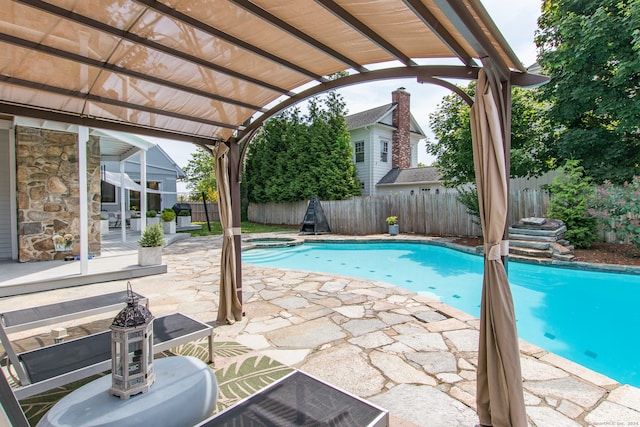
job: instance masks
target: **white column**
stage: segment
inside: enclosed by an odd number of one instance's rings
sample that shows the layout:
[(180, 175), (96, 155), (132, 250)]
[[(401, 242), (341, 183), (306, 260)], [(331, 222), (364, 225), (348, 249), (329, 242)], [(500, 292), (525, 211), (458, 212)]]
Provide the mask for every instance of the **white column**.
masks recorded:
[(127, 242), (126, 241), (126, 201), (125, 194), (126, 196), (125, 187), (125, 164), (124, 160), (119, 162), (120, 182), (120, 204), (121, 210), (120, 214), (121, 232), (121, 238), (123, 243)]
[(146, 225), (147, 199), (146, 184), (147, 186), (146, 167), (146, 151), (141, 149), (140, 154), (140, 181), (141, 189), (140, 200), (141, 222), (141, 233), (145, 231)]
[(85, 276), (88, 272), (88, 192), (87, 187), (88, 183), (87, 176), (87, 144), (89, 137), (89, 132), (87, 127), (83, 126), (78, 126), (78, 147), (79, 177), (78, 175), (79, 187), (80, 223), (80, 258), (81, 274)]

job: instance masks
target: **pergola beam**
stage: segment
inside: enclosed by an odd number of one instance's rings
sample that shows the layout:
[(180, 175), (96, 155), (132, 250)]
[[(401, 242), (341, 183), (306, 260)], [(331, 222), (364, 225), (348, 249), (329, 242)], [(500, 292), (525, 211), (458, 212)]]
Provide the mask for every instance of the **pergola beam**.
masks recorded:
[(256, 5), (248, 0), (228, 0), (231, 2), (260, 18), (277, 28), (289, 34), (329, 56), (337, 60), (359, 72), (368, 72), (367, 68), (355, 61), (313, 38), (288, 23)]
[(504, 80), (508, 79), (510, 74), (510, 69), (506, 64), (496, 49), (487, 37), (484, 32), (477, 24), (470, 12), (463, 3), (455, 0), (434, 0), (435, 3), (450, 20), (463, 37), (467, 40), (482, 59), (491, 58), (496, 70)]
[(273, 84), (248, 76), (246, 74), (235, 71), (187, 53), (144, 38), (130, 32), (122, 30), (80, 14), (68, 10), (40, 0), (15, 0), (27, 5), (59, 17), (129, 41), (135, 44), (147, 47), (197, 65), (201, 66), (237, 79), (251, 83), (288, 96), (294, 95), (290, 91)]
[(0, 32), (0, 40), (20, 47), (47, 54), (61, 58), (101, 69), (111, 70), (115, 73), (138, 79), (145, 80), (159, 85), (164, 86), (205, 98), (253, 110), (264, 112), (266, 109), (258, 106), (233, 99), (202, 90), (187, 86), (168, 80), (155, 77), (151, 75), (124, 68), (117, 65), (94, 59), (49, 46), (47, 46), (21, 38), (6, 34)]
[(478, 65), (473, 58), (455, 39), (450, 32), (446, 30), (438, 20), (420, 0), (403, 0), (406, 5), (420, 18), (425, 25), (429, 27), (434, 34), (439, 37), (440, 40), (461, 60), (463, 64), (470, 67), (474, 67)]
[(413, 66), (417, 65), (413, 60), (365, 24), (339, 5), (334, 0), (314, 0), (341, 20), (353, 28), (379, 47), (383, 49), (394, 57), (406, 66)]
[[(45, 84), (17, 78), (0, 75), (0, 82), (4, 82), (9, 84), (37, 90), (54, 94), (105, 104), (128, 109), (137, 110), (160, 116), (166, 116), (188, 121), (194, 121), (195, 117), (165, 110), (108, 98), (74, 90), (67, 89)], [(241, 131), (244, 127), (202, 118), (197, 118), (198, 123)]]
[(324, 77), (273, 54), (237, 38), (205, 23), (181, 12), (155, 0), (134, 0), (160, 13), (171, 17), (219, 39), (225, 41), (271, 61), (285, 67), (307, 76), (317, 81), (325, 81)]
[(138, 124), (131, 124), (127, 122), (110, 121), (82, 115), (54, 111), (43, 108), (38, 108), (16, 104), (0, 100), (0, 112), (14, 116), (20, 116), (46, 120), (54, 121), (93, 128), (99, 128), (147, 136), (156, 137), (191, 143), (203, 147), (207, 147), (216, 144), (220, 140), (214, 138), (208, 139), (193, 135), (189, 135), (182, 133), (176, 133), (142, 126)]

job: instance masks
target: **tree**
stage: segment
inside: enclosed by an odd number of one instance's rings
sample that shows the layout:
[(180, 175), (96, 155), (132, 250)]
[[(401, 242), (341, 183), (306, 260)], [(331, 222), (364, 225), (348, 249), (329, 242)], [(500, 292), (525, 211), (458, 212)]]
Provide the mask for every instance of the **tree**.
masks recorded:
[[(430, 126), (436, 138), (436, 141), (428, 141), (427, 152), (437, 157), (437, 167), (447, 187), (453, 187), (475, 181), (471, 130), (468, 104), (458, 95), (453, 94), (444, 97), (435, 112), (430, 115)], [(553, 154), (545, 143), (551, 133), (549, 125), (544, 116), (545, 104), (535, 100), (531, 91), (513, 87), (512, 96), (511, 154), (511, 177), (520, 177), (539, 176), (554, 166)], [(472, 97), (475, 93), (475, 82), (471, 82), (465, 90)]]
[(207, 196), (208, 200), (217, 201), (217, 189), (215, 177), (215, 160), (213, 156), (202, 148), (198, 148), (193, 154), (184, 170), (187, 176), (187, 187), (190, 191), (190, 196), (191, 200), (199, 200), (203, 191)]
[(245, 170), (249, 201), (258, 203), (306, 200), (316, 194), (321, 200), (338, 200), (361, 194), (352, 158), (353, 154), (349, 135), (344, 118), (345, 112), (345, 105), (339, 94), (330, 91), (326, 96), (310, 99), (307, 115), (302, 116), (299, 109), (290, 109), (266, 122), (248, 149)]
[(640, 173), (640, 53), (640, 0), (544, 0), (536, 40), (539, 51), (539, 62), (545, 74), (551, 77), (551, 81), (541, 88), (541, 98), (552, 103), (547, 115), (558, 131), (555, 142), (557, 153), (561, 159), (579, 159), (587, 174), (600, 183), (607, 179), (619, 184)]
[(567, 160), (564, 166), (559, 169), (560, 174), (554, 178), (553, 183), (548, 187), (551, 195), (547, 217), (562, 220), (567, 228), (565, 236), (571, 244), (578, 248), (588, 248), (597, 238), (597, 219), (588, 213), (588, 209), (594, 196), (594, 188), (591, 184), (591, 178), (585, 175), (584, 169), (577, 160)]

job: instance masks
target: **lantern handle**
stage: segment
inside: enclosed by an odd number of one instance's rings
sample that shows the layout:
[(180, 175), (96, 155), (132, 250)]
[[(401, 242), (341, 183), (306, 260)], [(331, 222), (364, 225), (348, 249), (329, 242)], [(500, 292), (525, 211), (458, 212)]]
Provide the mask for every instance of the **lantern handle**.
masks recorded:
[(137, 301), (137, 299), (132, 289), (132, 285), (130, 281), (128, 281), (127, 284), (127, 299), (128, 303), (132, 306), (136, 305)]

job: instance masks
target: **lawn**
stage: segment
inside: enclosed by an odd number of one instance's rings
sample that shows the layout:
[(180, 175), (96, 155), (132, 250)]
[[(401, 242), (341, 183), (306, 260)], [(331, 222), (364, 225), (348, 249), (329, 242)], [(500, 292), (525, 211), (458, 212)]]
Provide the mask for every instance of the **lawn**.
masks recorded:
[[(298, 229), (298, 226), (272, 225), (267, 225), (243, 221), (241, 224), (241, 232), (246, 234), (255, 233), (281, 232), (286, 231), (290, 232)], [(196, 222), (196, 224), (202, 225), (202, 229), (189, 232), (191, 236), (197, 236), (218, 235), (222, 234), (222, 228), (220, 222), (216, 221), (210, 221), (211, 231), (209, 231), (206, 222)]]

